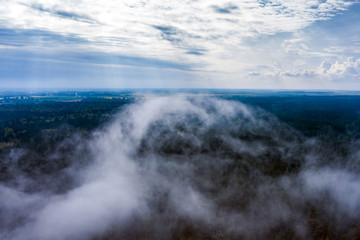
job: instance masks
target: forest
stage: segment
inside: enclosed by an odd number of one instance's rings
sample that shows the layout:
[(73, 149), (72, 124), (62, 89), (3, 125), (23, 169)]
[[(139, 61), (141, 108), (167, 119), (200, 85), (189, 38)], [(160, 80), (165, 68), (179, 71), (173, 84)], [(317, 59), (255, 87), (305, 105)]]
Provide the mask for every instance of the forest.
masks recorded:
[[(7, 239), (69, 239), (323, 239), (360, 239), (359, 156), (360, 96), (354, 95), (256, 93), (252, 95), (240, 93), (175, 94), (166, 92), (144, 93), (85, 93), (52, 95), (30, 100), (26, 98), (7, 98), (0, 105), (0, 197), (0, 236)], [(83, 200), (92, 210), (73, 207)], [(45, 231), (52, 224), (57, 226), (51, 232)], [(102, 185), (101, 189), (91, 187), (96, 183)], [(84, 214), (84, 218), (76, 216), (77, 211)], [(8, 203), (14, 199), (18, 201), (15, 205)], [(105, 205), (111, 212), (98, 206)]]

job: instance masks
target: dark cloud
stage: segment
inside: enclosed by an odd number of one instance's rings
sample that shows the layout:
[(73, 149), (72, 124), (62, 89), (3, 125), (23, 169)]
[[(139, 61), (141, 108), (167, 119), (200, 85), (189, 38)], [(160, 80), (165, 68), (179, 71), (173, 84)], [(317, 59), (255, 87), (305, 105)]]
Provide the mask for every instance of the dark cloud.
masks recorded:
[(223, 14), (228, 14), (232, 13), (233, 10), (235, 10), (239, 9), (238, 6), (237, 6), (233, 4), (229, 4), (223, 7), (217, 6), (212, 6), (212, 8), (213, 8), (215, 12)]
[(167, 35), (175, 35), (180, 31), (174, 27), (168, 26), (152, 26), (155, 28), (159, 30), (163, 33)]
[(160, 60), (160, 59), (141, 57), (125, 56), (114, 54), (110, 54), (104, 53), (98, 52), (100, 53), (88, 53), (76, 55), (74, 57), (77, 61), (81, 62), (85, 62), (105, 64), (115, 64), (133, 66), (149, 67), (174, 69), (191, 71), (189, 70), (193, 70), (190, 64), (180, 63), (172, 61)]
[(65, 10), (49, 9), (45, 8), (40, 4), (32, 4), (31, 7), (32, 8), (39, 11), (47, 13), (63, 18), (71, 19), (72, 20), (85, 22), (92, 23), (98, 22), (86, 15), (78, 14), (74, 12), (64, 11)]
[(260, 7), (273, 6), (280, 6), (280, 3), (276, 3), (276, 2), (274, 3), (273, 1), (269, 0), (258, 0), (259, 5)]
[(88, 43), (88, 40), (79, 37), (73, 34), (69, 34), (63, 35), (55, 32), (40, 30), (15, 29), (14, 29), (0, 28), (0, 45), (19, 46), (43, 47), (56, 45), (59, 46), (69, 44), (81, 44)]
[[(95, 52), (74, 52), (64, 51), (48, 54), (45, 50), (49, 47), (59, 47), (64, 46), (90, 43), (85, 39), (72, 34), (62, 35), (54, 32), (39, 30), (11, 29), (4, 29), (4, 28), (0, 30), (0, 45), (22, 47), (20, 46), (40, 47), (33, 51), (30, 49), (23, 50), (19, 48), (12, 50), (3, 50), (0, 57), (1, 61), (6, 61), (10, 55), (13, 58), (20, 58), (19, 65), (20, 65), (22, 61), (28, 62), (29, 66), (31, 66), (31, 59), (55, 60), (71, 62), (102, 64), (114, 64), (132, 66), (152, 67), (185, 70), (191, 70), (191, 66), (188, 64), (180, 63), (153, 58), (126, 56), (111, 53)], [(158, 27), (168, 35), (175, 34), (175, 30), (171, 28)]]
[(259, 76), (262, 74), (259, 72), (251, 72), (247, 75), (252, 76)]
[[(22, 64), (27, 65), (30, 67), (40, 61), (58, 61), (81, 64), (81, 63), (118, 65), (144, 67), (151, 67), (163, 69), (174, 69), (188, 71), (192, 71), (192, 66), (188, 64), (152, 58), (119, 55), (111, 53), (97, 52), (79, 52), (61, 51), (48, 53), (45, 48), (33, 50), (29, 49), (15, 48), (17, 49), (6, 49), (1, 51), (2, 55), (0, 55), (0, 62), (10, 62), (15, 59), (14, 64), (21, 66)], [(27, 46), (28, 41), (25, 39), (40, 39), (42, 40), (36, 43), (41, 47), (48, 45), (48, 48), (57, 44), (57, 42), (59, 47), (65, 41), (77, 44), (82, 43), (83, 39), (74, 38), (61, 36), (51, 33), (39, 31), (28, 31), (25, 33), (16, 33), (15, 39), (20, 40), (18, 41), (11, 42), (14, 31), (10, 30), (10, 31), (5, 30), (5, 37), (0, 39), (0, 45), (23, 46)], [(2, 30), (0, 30), (0, 36), (2, 36)], [(23, 39), (19, 38), (19, 35), (23, 36)], [(45, 44), (41, 44), (42, 41)]]
[(281, 76), (292, 77), (296, 78), (299, 77), (313, 78), (317, 76), (315, 72), (311, 71), (307, 71), (301, 70), (303, 71), (291, 72), (284, 72), (280, 73)]
[(193, 50), (189, 50), (191, 51), (187, 51), (186, 53), (192, 55), (196, 55), (201, 56), (199, 55), (203, 55), (205, 54), (201, 51)]
[(184, 49), (191, 49), (187, 51), (186, 50), (186, 54), (199, 55), (203, 55), (205, 50), (200, 51), (198, 47), (194, 44), (189, 44), (189, 39), (193, 39), (193, 40), (201, 38), (200, 36), (187, 33), (187, 32), (172, 26), (167, 26), (155, 25), (151, 27), (153, 27), (161, 32), (161, 37), (162, 39), (170, 42), (175, 46)]
[(184, 35), (183, 31), (180, 30), (174, 27), (168, 26), (152, 26), (156, 29), (160, 31), (161, 31), (161, 37), (165, 40), (177, 45), (182, 45), (184, 44), (183, 39), (183, 35)]

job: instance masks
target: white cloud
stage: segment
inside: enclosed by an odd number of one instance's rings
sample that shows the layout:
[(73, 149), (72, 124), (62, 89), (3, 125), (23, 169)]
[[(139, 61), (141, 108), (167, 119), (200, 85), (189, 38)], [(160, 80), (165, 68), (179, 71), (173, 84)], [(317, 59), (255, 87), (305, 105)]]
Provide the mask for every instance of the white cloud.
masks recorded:
[(351, 76), (356, 77), (360, 76), (360, 60), (359, 58), (357, 59), (353, 57), (347, 57), (342, 59), (335, 61), (337, 62), (331, 63), (332, 62), (326, 60), (322, 62), (318, 70), (320, 74), (341, 77)]
[(345, 54), (343, 53), (352, 54), (360, 54), (360, 44), (358, 43), (353, 43), (353, 44), (345, 46), (332, 46), (324, 49), (324, 51), (333, 54)]
[[(48, 43), (45, 38), (43, 47), (51, 48), (61, 52), (62, 50), (78, 52), (91, 51), (155, 59), (190, 64), (192, 68), (193, 79), (207, 79), (191, 85), (187, 82), (180, 86), (189, 87), (220, 87), (243, 88), (284, 87), (274, 85), (274, 78), (302, 77), (301, 72), (317, 72), (316, 68), (324, 57), (335, 56), (324, 49), (314, 49), (309, 32), (304, 29), (316, 22), (329, 19), (350, 7), (353, 3), (345, 0), (311, 1), (300, 0), (292, 1), (279, 0), (270, 2), (253, 0), (233, 2), (212, 0), (184, 1), (169, 1), (165, 0), (153, 1), (140, 0), (128, 1), (105, 0), (100, 2), (93, 0), (51, 0), (0, 0), (0, 24), (6, 28), (49, 31), (73, 38), (77, 37), (86, 41), (61, 41), (58, 45), (55, 41)], [(281, 63), (281, 67), (271, 70), (275, 62)], [(270, 66), (266, 69), (258, 69), (257, 66)], [(270, 76), (266, 81), (262, 76)], [(262, 80), (254, 82), (254, 77)], [(119, 64), (113, 62), (109, 59), (110, 64)]]
[(360, 87), (360, 58), (349, 56), (343, 56), (339, 57), (335, 55), (325, 59), (318, 53), (320, 59), (317, 64), (316, 61), (310, 64), (303, 60), (307, 60), (311, 61), (312, 59), (311, 54), (316, 56), (317, 52), (304, 52), (292, 46), (299, 43), (295, 40), (293, 41), (289, 40), (290, 47), (286, 46), (284, 50), (288, 49), (295, 51), (290, 53), (297, 58), (287, 63), (285, 61), (281, 63), (277, 62), (266, 65), (259, 65), (251, 69), (248, 69), (247, 81), (250, 87), (252, 82), (261, 82), (263, 88), (305, 89), (330, 89), (353, 90)]
[[(108, 51), (137, 54), (159, 57), (174, 57), (174, 53), (186, 58), (192, 57), (185, 55), (186, 49), (198, 49), (207, 50), (210, 55), (220, 57), (238, 48), (243, 38), (275, 34), (281, 32), (292, 32), (303, 28), (318, 20), (327, 19), (340, 10), (344, 10), (350, 3), (340, 0), (328, 1), (324, 3), (320, 1), (279, 1), (263, 4), (255, 0), (235, 2), (209, 0), (189, 1), (145, 1), (141, 0), (133, 1), (122, 1), (108, 0), (99, 2), (94, 0), (71, 0), (63, 1), (55, 0), (51, 1), (41, 0), (19, 0), (17, 1), (1, 1), (0, 11), (1, 21), (11, 28), (39, 29), (51, 31), (63, 34), (73, 34), (89, 40), (92, 47)], [(166, 31), (166, 27), (171, 27), (173, 32)], [(153, 26), (160, 26), (164, 29), (157, 28)]]

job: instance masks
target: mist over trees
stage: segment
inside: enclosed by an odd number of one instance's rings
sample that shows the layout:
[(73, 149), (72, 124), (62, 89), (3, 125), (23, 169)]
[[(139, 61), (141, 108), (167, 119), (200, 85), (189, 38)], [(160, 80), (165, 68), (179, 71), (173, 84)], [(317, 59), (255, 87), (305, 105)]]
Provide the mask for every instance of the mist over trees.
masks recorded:
[[(15, 142), (13, 146), (4, 148), (0, 155), (1, 164), (0, 205), (0, 238), (12, 240), (71, 239), (277, 239), (358, 239), (360, 235), (360, 208), (359, 141), (355, 132), (330, 133), (322, 135), (305, 134), (259, 107), (229, 100), (202, 97), (169, 96), (148, 98), (121, 106), (120, 111), (97, 128), (79, 128), (65, 125), (57, 130), (54, 140), (39, 138), (37, 144), (16, 144), (17, 131), (4, 129), (4, 139)], [(51, 136), (49, 131), (40, 136)]]

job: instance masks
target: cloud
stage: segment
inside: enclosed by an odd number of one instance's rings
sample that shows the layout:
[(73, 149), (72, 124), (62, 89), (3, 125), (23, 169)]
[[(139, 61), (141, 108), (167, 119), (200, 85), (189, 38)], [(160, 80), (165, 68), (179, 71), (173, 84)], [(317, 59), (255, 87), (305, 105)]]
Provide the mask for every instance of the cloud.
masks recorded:
[(201, 51), (195, 50), (191, 50), (186, 52), (188, 54), (197, 55), (200, 56), (205, 54)]
[[(350, 6), (350, 2), (338, 0), (334, 1), (318, 2), (299, 1), (293, 2), (284, 1), (270, 2), (247, 1), (236, 4), (228, 1), (221, 4), (217, 1), (202, 1), (169, 2), (165, 1), (149, 2), (137, 1), (130, 3), (111, 0), (103, 1), (101, 5), (94, 0), (84, 0), (82, 1), (51, 2), (45, 1), (7, 1), (3, 3), (0, 9), (1, 22), (8, 28), (27, 29), (39, 29), (65, 35), (73, 34), (88, 41), (93, 42), (89, 46), (103, 49), (107, 51), (116, 51), (120, 53), (150, 55), (166, 58), (176, 53), (182, 53), (176, 49), (183, 46), (178, 45), (179, 41), (188, 46), (198, 46), (210, 51), (215, 55), (219, 52), (228, 53), (233, 45), (229, 45), (235, 38), (239, 41), (246, 37), (256, 37), (264, 35), (270, 35), (282, 32), (293, 32), (308, 26), (316, 21), (328, 19), (334, 15)], [(158, 30), (162, 31), (163, 40), (170, 41), (170, 45), (158, 40)], [(226, 20), (219, 16), (219, 12), (226, 13)], [(186, 29), (186, 34), (179, 34), (179, 29)], [(121, 44), (114, 40), (121, 37)], [(180, 55), (186, 59), (187, 54)]]
[(160, 32), (161, 30), (161, 39), (169, 41), (172, 44), (181, 47), (185, 44), (183, 40), (184, 39), (184, 35), (188, 35), (187, 34), (180, 30), (174, 27), (168, 26), (153, 26), (154, 28), (159, 30)]
[(65, 36), (60, 33), (58, 33), (51, 31), (47, 31), (35, 29), (33, 30), (20, 29), (16, 29), (0, 28), (0, 34), (1, 38), (0, 41), (0, 45), (14, 46), (18, 46), (17, 50), (20, 51), (24, 48), (26, 49), (28, 47), (37, 49), (38, 52), (40, 48), (52, 47), (55, 45), (60, 48), (66, 46), (70, 48), (75, 45), (84, 44), (90, 43), (86, 39), (78, 38), (77, 35), (70, 34)]
[(240, 9), (235, 5), (231, 4), (227, 4), (226, 6), (222, 7), (216, 6), (212, 6), (215, 12), (223, 14), (228, 14), (232, 13), (233, 9), (234, 10)]
[(32, 4), (31, 7), (36, 10), (47, 13), (53, 14), (60, 17), (65, 18), (71, 19), (77, 21), (82, 21), (92, 23), (94, 23), (94, 20), (89, 17), (85, 15), (80, 15), (74, 12), (64, 11), (63, 10), (49, 9), (44, 8), (42, 5), (38, 4)]
[(339, 169), (323, 168), (324, 169), (304, 171), (301, 176), (303, 179), (310, 197), (314, 192), (318, 192), (318, 195), (312, 196), (316, 198), (323, 194), (329, 194), (329, 196), (333, 201), (334, 206), (328, 206), (331, 212), (333, 207), (337, 210), (340, 210), (346, 213), (349, 217), (355, 218), (360, 214), (359, 210), (360, 204), (358, 200), (360, 199), (360, 193), (359, 189), (360, 179), (358, 175), (343, 169)]
[(292, 34), (292, 38), (288, 38), (283, 41), (282, 44), (281, 44), (285, 52), (290, 55), (297, 56), (302, 56), (308, 54), (310, 54), (310, 49), (307, 43), (309, 40), (309, 36), (304, 33), (299, 32)]
[[(306, 53), (300, 48), (293, 48), (293, 44), (298, 44), (286, 42), (288, 44), (287, 48), (294, 57), (299, 58), (292, 61), (291, 64), (275, 64), (264, 66), (260, 65), (253, 68), (249, 68), (247, 77), (254, 79), (255, 78), (260, 80), (263, 79), (277, 80), (281, 86), (286, 88), (311, 89), (333, 89), (352, 90), (355, 88), (359, 87), (360, 67), (360, 59), (352, 56), (332, 56), (328, 57), (310, 51)], [(314, 64), (309, 64), (299, 56), (308, 55), (307, 57), (308, 61), (313, 60)], [(313, 54), (317, 55), (315, 62), (312, 57), (308, 56)]]
[(323, 60), (317, 68), (313, 69), (296, 69), (292, 71), (284, 71), (282, 67), (274, 66), (268, 67), (268, 74), (270, 75), (305, 78), (321, 78), (330, 80), (333, 79), (343, 79), (343, 81), (351, 81), (360, 75), (360, 59), (352, 57), (343, 57), (345, 56), (334, 59)]
[(340, 59), (332, 63), (331, 62), (326, 60), (322, 62), (319, 68), (319, 73), (321, 74), (330, 76), (347, 77), (351, 76), (352, 77), (356, 77), (360, 75), (360, 59), (359, 59), (352, 57), (346, 57), (342, 59)]
[[(268, 72), (255, 68), (259, 65), (271, 65), (275, 62), (280, 62), (283, 67), (277, 77), (294, 75), (303, 68), (306, 72), (316, 71), (320, 58), (331, 57), (335, 54), (327, 51), (333, 47), (331, 38), (323, 38), (327, 49), (321, 49), (319, 39), (324, 36), (320, 33), (316, 35), (311, 27), (318, 26), (321, 21), (336, 24), (336, 20), (345, 11), (355, 6), (352, 1), (335, 0), (331, 1), (258, 1), (254, 0), (237, 2), (210, 0), (171, 2), (162, 0), (154, 2), (138, 0), (129, 2), (125, 1), (107, 0), (100, 3), (94, 0), (47, 1), (43, 0), (17, 1), (12, 0), (2, 2), (0, 9), (0, 20), (2, 29), (12, 29), (14, 36), (5, 36), (1, 49), (16, 48), (20, 51), (31, 48), (38, 54), (49, 52), (61, 61), (63, 51), (70, 51), (88, 56), (95, 52), (109, 57), (105, 64), (114, 65), (121, 61), (132, 65), (139, 59), (139, 68), (158, 65), (160, 69), (167, 69), (164, 65), (172, 65), (171, 68), (189, 72), (193, 79), (205, 79), (201, 81), (191, 82), (185, 80), (180, 84), (185, 87), (214, 87), (259, 88), (277, 86), (279, 82), (267, 82), (253, 82), (248, 76), (257, 77), (250, 73), (257, 72), (261, 76), (270, 76)], [(116, 72), (121, 76), (121, 71)]]

